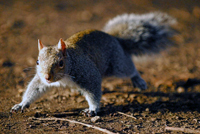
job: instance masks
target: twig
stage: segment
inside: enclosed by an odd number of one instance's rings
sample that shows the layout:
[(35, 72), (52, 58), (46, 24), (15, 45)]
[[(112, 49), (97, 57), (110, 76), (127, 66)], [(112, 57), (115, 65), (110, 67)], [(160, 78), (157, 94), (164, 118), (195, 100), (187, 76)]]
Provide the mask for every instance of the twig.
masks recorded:
[(120, 112), (118, 112), (119, 114), (124, 115), (128, 117), (130, 117), (136, 120), (137, 118), (133, 116)]
[(87, 124), (73, 120), (71, 120), (64, 118), (66, 119), (60, 118), (51, 117), (49, 118), (33, 118), (35, 119), (45, 121), (57, 121), (55, 120), (63, 121), (67, 121), (71, 123), (79, 124), (87, 127), (96, 129), (105, 133), (110, 134), (117, 134), (115, 133), (114, 133), (106, 129), (101, 128), (93, 125)]
[(171, 127), (167, 127), (169, 126), (165, 127), (165, 130), (170, 131), (177, 131), (187, 133), (200, 133), (200, 131), (196, 130), (193, 130), (185, 128)]

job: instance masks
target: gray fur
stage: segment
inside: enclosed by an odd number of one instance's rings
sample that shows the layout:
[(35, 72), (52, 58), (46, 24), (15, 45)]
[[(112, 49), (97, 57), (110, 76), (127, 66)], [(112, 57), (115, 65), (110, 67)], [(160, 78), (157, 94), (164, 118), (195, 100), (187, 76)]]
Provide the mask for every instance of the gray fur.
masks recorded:
[(152, 53), (156, 53), (163, 49), (172, 44), (169, 39), (174, 33), (175, 31), (169, 26), (176, 24), (176, 20), (170, 16), (164, 13), (158, 12), (153, 12), (155, 13), (150, 13), (141, 15), (133, 14), (126, 14), (120, 15), (112, 19), (107, 23), (103, 29), (103, 31), (104, 31), (114, 36), (118, 37), (119, 42), (121, 43), (123, 48), (128, 52), (135, 55), (139, 55)]

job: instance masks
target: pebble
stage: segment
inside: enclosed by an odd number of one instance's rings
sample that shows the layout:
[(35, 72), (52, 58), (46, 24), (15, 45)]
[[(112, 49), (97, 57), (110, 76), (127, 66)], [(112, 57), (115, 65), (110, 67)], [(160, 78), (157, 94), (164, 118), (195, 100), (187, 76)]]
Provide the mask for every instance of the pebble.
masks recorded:
[(156, 121), (158, 119), (153, 117), (152, 116), (151, 121)]
[(183, 87), (178, 87), (177, 90), (178, 93), (183, 93), (185, 91)]
[(73, 127), (77, 124), (69, 122), (69, 126), (72, 127)]
[(95, 123), (100, 121), (101, 119), (101, 117), (100, 116), (96, 116), (91, 118), (91, 122)]
[(149, 108), (146, 108), (145, 111), (148, 112), (149, 112)]
[(18, 95), (21, 96), (23, 95), (24, 89), (18, 89)]
[(33, 125), (29, 125), (29, 128), (35, 128), (37, 126)]
[(193, 119), (193, 122), (196, 123), (199, 121), (197, 119)]

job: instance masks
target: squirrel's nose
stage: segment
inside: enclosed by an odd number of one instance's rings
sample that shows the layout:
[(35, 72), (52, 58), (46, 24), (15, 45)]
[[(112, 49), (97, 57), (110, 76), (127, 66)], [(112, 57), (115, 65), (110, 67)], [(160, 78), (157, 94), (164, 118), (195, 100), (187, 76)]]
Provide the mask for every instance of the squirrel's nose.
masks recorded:
[(51, 78), (52, 77), (48, 74), (45, 74), (45, 78), (46, 80), (50, 80)]

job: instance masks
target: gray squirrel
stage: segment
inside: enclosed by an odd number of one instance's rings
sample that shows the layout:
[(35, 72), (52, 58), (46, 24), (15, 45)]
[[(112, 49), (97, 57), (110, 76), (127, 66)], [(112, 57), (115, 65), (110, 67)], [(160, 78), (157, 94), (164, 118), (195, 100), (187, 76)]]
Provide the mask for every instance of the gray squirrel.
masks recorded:
[(36, 73), (34, 77), (30, 82), (23, 96), (21, 103), (14, 105), (10, 112), (16, 112), (21, 109), (21, 111), (30, 106), (30, 104), (39, 98), (52, 87), (68, 87), (80, 91), (85, 97), (90, 107), (83, 112), (88, 116), (92, 116), (96, 115), (98, 111), (102, 93), (101, 90), (102, 77), (114, 76), (123, 78), (127, 77), (131, 79), (133, 86), (143, 90), (147, 89), (147, 85), (136, 69), (130, 55), (140, 55), (152, 53), (156, 53), (165, 48), (169, 45), (169, 38), (173, 36), (173, 30), (170, 26), (176, 23), (175, 19), (164, 13), (156, 12), (141, 15), (131, 14), (126, 14), (120, 15), (110, 20), (105, 26), (102, 31), (94, 30), (84, 30), (73, 35), (64, 41), (61, 38), (56, 46), (44, 46), (40, 40), (38, 40), (38, 44), (39, 54), (36, 67)]

